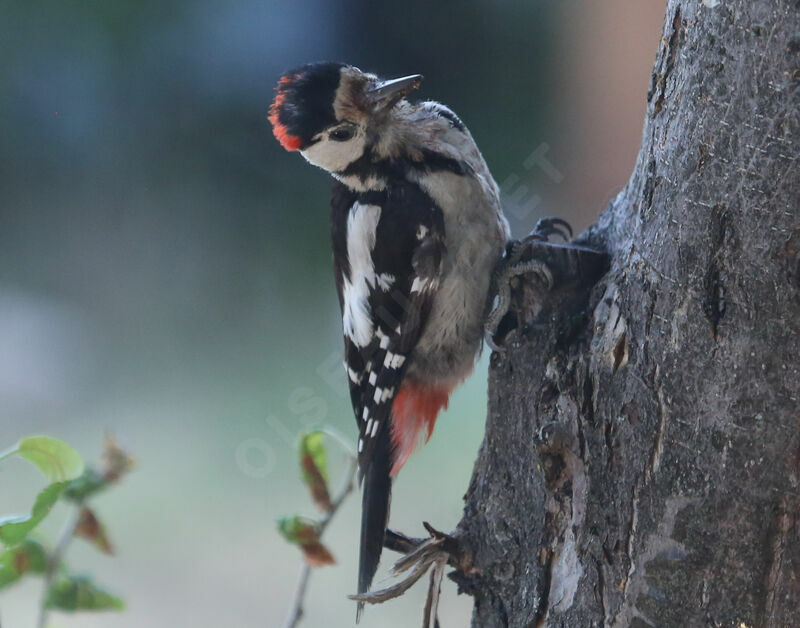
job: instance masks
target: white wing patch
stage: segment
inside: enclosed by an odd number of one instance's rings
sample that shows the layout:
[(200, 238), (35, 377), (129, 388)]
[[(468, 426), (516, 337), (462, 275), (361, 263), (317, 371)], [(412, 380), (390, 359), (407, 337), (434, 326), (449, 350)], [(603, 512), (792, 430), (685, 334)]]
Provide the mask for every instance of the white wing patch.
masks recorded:
[(387, 351), (383, 364), (385, 368), (389, 368), (396, 369), (402, 366), (405, 361), (405, 356)]
[(347, 223), (347, 254), (350, 267), (350, 278), (343, 277), (343, 332), (358, 347), (365, 347), (372, 338), (374, 329), (368, 300), (370, 288), (375, 287), (376, 277), (371, 254), (375, 244), (377, 224), (380, 218), (381, 208), (376, 205), (363, 205), (356, 202), (350, 210)]
[(363, 376), (351, 368), (345, 363), (345, 367), (349, 377), (352, 382), (359, 385), (362, 380)]
[(377, 336), (380, 338), (380, 349), (386, 349), (389, 345), (390, 340), (389, 336), (384, 333), (379, 327), (376, 331)]
[(438, 279), (434, 278), (425, 278), (416, 276), (412, 282), (411, 291), (412, 293), (416, 292), (431, 291), (435, 290), (438, 286)]
[(396, 279), (394, 275), (387, 273), (382, 273), (377, 276), (377, 280), (380, 287), (383, 291), (388, 292), (391, 288)]

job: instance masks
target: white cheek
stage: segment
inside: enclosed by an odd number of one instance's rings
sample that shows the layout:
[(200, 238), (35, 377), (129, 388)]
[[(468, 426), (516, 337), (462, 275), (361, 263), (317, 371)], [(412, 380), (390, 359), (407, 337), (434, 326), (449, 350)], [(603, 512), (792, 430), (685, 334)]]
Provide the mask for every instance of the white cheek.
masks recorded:
[(312, 164), (331, 172), (343, 171), (348, 165), (362, 156), (364, 149), (364, 137), (359, 135), (346, 142), (338, 142), (327, 139), (322, 140), (301, 152), (304, 158)]

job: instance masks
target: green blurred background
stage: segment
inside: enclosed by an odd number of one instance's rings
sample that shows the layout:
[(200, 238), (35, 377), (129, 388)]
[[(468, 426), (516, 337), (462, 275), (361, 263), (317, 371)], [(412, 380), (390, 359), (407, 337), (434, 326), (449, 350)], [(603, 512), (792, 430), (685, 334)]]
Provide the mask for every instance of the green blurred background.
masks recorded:
[[(361, 0), (291, 2), (154, 0), (0, 1), (0, 420), (0, 450), (26, 434), (45, 433), (68, 440), (90, 461), (100, 455), (103, 431), (111, 431), (139, 464), (123, 484), (95, 501), (118, 553), (107, 559), (77, 540), (68, 559), (128, 601), (124, 614), (54, 615), (52, 625), (65, 627), (278, 626), (290, 603), (300, 563), (299, 552), (278, 538), (273, 520), (287, 513), (315, 514), (297, 473), (294, 442), (301, 428), (326, 423), (352, 440), (356, 436), (341, 365), (340, 321), (330, 266), (327, 175), (278, 147), (265, 118), (275, 82), (283, 70), (313, 60), (343, 60), (386, 76), (421, 72), (426, 78), (418, 97), (446, 102), (468, 123), (502, 189), (514, 234), (527, 233), (542, 215), (562, 215), (579, 230), (590, 223), (625, 182), (634, 162), (664, 7), (664, 0), (568, 0), (375, 3)], [(454, 528), (482, 434), (486, 395), (486, 355), (467, 384), (456, 393), (431, 442), (409, 462), (395, 485), (392, 526), (418, 536), (424, 519), (445, 530)], [(304, 626), (351, 626), (355, 607), (344, 597), (355, 587), (359, 500), (352, 497), (329, 529), (327, 541), (339, 565), (318, 570), (311, 581)], [(43, 481), (22, 462), (7, 461), (0, 470), (0, 514), (26, 510)], [(40, 583), (33, 579), (0, 594), (0, 619), (4, 628), (33, 627)], [(366, 612), (365, 626), (417, 625), (425, 592), (420, 585), (401, 600)], [(441, 608), (443, 627), (467, 625), (472, 602), (446, 583)], [(42, 530), (51, 539), (66, 512), (57, 508)], [(343, 456), (332, 446), (333, 475), (342, 470)]]

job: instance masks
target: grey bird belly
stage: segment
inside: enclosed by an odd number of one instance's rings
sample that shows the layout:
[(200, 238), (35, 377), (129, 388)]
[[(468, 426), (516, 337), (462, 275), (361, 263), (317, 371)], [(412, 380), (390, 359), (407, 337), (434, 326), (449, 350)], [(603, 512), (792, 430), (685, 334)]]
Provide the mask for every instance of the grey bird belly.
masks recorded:
[(429, 316), (418, 343), (410, 357), (407, 375), (423, 382), (435, 379), (438, 384), (456, 385), (471, 372), (476, 354), (482, 342), (487, 296), (492, 272), (503, 251), (508, 234), (507, 224), (502, 215), (494, 181), (478, 176), (467, 176), (448, 173), (437, 173), (419, 178), (419, 183), (438, 204), (444, 214), (446, 254), (443, 260), (442, 274)]

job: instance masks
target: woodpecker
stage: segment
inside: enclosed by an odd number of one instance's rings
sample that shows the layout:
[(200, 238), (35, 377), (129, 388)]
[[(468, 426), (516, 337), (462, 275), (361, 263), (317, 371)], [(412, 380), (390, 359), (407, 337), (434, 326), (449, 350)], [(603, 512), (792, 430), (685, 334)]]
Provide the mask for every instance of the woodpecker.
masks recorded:
[(327, 62), (304, 65), (281, 76), (269, 114), (275, 137), (287, 151), (298, 151), (309, 162), (332, 174), (331, 224), (334, 271), (342, 317), (346, 372), (359, 435), (357, 447), (360, 478), (363, 484), (358, 593), (368, 592), (381, 555), (389, 512), (391, 483), (419, 442), (429, 440), (439, 411), (447, 406), (450, 393), (470, 374), (482, 345), (491, 277), (509, 238), (509, 228), (501, 209), (498, 187), (467, 127), (451, 109), (435, 101), (412, 103), (404, 98), (421, 84), (420, 74), (385, 81), (348, 64)]

